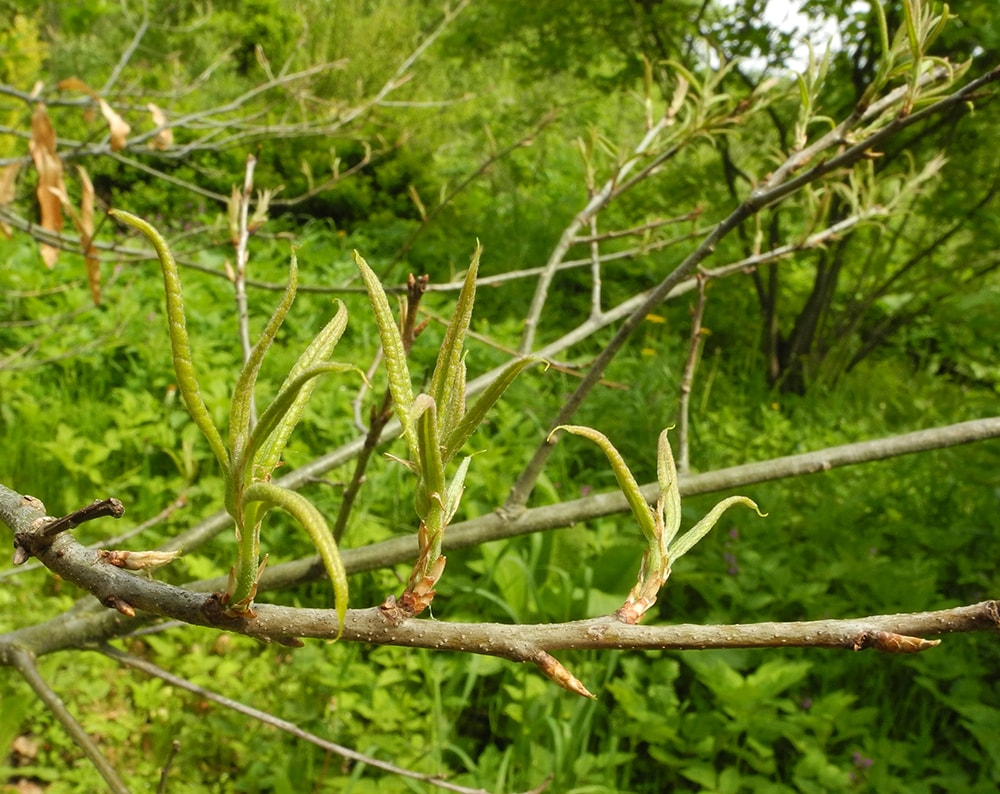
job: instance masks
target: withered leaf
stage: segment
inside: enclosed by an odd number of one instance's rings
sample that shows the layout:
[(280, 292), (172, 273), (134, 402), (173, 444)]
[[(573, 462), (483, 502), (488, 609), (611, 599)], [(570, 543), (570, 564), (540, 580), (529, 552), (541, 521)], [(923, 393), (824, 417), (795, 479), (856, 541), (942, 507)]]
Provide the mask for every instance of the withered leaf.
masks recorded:
[[(62, 204), (59, 196), (65, 193), (62, 164), (56, 152), (56, 134), (44, 104), (40, 103), (34, 109), (31, 119), (31, 137), (29, 141), (29, 149), (38, 174), (38, 182), (36, 193), (39, 204), (42, 228), (57, 234), (61, 232), (63, 227)], [(41, 248), (41, 255), (47, 267), (53, 268), (57, 260), (59, 251), (57, 247), (42, 243)]]
[[(170, 127), (165, 127), (157, 132), (149, 142), (149, 147), (161, 151), (168, 150), (173, 143), (173, 131)], [(161, 127), (167, 123), (167, 117), (163, 110), (153, 103), (149, 103), (147, 106), (151, 114), (153, 123), (157, 127)]]

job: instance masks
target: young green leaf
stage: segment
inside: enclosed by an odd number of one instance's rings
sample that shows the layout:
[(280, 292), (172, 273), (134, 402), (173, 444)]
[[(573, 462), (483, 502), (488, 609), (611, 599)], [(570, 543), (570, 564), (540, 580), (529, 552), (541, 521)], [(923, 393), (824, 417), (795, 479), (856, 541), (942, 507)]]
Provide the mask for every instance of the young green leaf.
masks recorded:
[(388, 375), (389, 388), (403, 432), (412, 453), (417, 448), (417, 440), (411, 417), (413, 398), (413, 391), (404, 347), (401, 336), (384, 290), (377, 276), (360, 254), (355, 250), (354, 255), (355, 261), (365, 283), (368, 295), (379, 331)]
[(343, 372), (353, 370), (362, 374), (354, 365), (332, 362), (314, 365), (297, 376), (291, 383), (287, 383), (265, 410), (253, 431), (246, 450), (247, 459), (240, 461), (241, 466), (254, 466), (253, 478), (263, 478), (270, 474), (277, 466), (284, 448), (291, 433), (301, 416), (301, 410), (295, 411), (306, 391), (312, 391), (316, 378), (323, 374)]
[(284, 295), (265, 327), (259, 340), (252, 350), (241, 372), (234, 390), (230, 414), (230, 450), (234, 463), (246, 459), (246, 447), (250, 437), (252, 408), (254, 397), (254, 389), (265, 354), (270, 347), (294, 300), (297, 287), (297, 259), (293, 250), (291, 257), (288, 282)]
[(226, 476), (230, 473), (230, 459), (221, 436), (201, 395), (199, 382), (195, 371), (186, 324), (181, 286), (176, 262), (164, 239), (155, 228), (141, 218), (122, 210), (114, 209), (109, 211), (112, 216), (135, 228), (150, 240), (159, 257), (165, 290), (169, 335), (178, 390), (190, 415), (209, 443)]
[(642, 495), (639, 485), (621, 455), (605, 435), (590, 427), (571, 425), (562, 425), (555, 428), (549, 435), (550, 442), (555, 434), (560, 430), (585, 437), (597, 444), (605, 454), (611, 465), (619, 487), (625, 496), (635, 518), (647, 540), (654, 541), (658, 536), (656, 520), (651, 509)]
[(448, 431), (442, 441), (442, 453), (445, 463), (449, 462), (461, 449), (483, 421), (486, 415), (524, 368), (534, 364), (545, 363), (542, 359), (527, 357), (512, 361), (486, 389), (456, 425)]
[(343, 630), (348, 600), (348, 587), (347, 576), (337, 546), (327, 522), (317, 508), (305, 497), (298, 493), (267, 482), (255, 482), (246, 490), (244, 497), (247, 502), (257, 502), (278, 507), (289, 513), (305, 529), (317, 550), (333, 586), (338, 620), (338, 639)]
[(669, 555), (672, 562), (681, 557), (703, 538), (714, 526), (725, 511), (735, 504), (742, 504), (751, 508), (761, 517), (765, 516), (754, 501), (746, 497), (740, 496), (732, 496), (719, 503), (691, 529), (669, 547)]
[(661, 431), (658, 440), (657, 467), (657, 474), (659, 489), (658, 508), (663, 526), (662, 537), (660, 541), (661, 548), (665, 551), (667, 546), (673, 539), (680, 527), (681, 519), (681, 503), (675, 462), (669, 442), (668, 428)]
[(418, 504), (424, 511), (419, 516), (422, 520), (426, 520), (431, 507), (435, 502), (442, 504), (446, 485), (444, 466), (439, 443), (436, 406), (430, 395), (420, 394), (414, 402), (413, 409), (418, 441), (417, 467), (419, 471), (418, 492)]
[(272, 404), (267, 407), (258, 424), (263, 426), (266, 415), (268, 422), (267, 427), (254, 432), (253, 447), (248, 456), (258, 470), (258, 475), (268, 474), (278, 465), (285, 446), (307, 405), (317, 384), (316, 376), (328, 372), (340, 372), (356, 368), (351, 365), (331, 363), (326, 361), (339, 341), (346, 327), (348, 318), (346, 308), (340, 303), (337, 312), (301, 355), (289, 372)]
[[(449, 397), (460, 387), (464, 390), (464, 383), (458, 383), (464, 379), (463, 354), (464, 340), (470, 324), (475, 300), (476, 280), (482, 247), (477, 244), (454, 311), (439, 352), (431, 381), (429, 392), (439, 409), (449, 404)], [(455, 417), (452, 423), (456, 422), (461, 417)], [(446, 425), (446, 420), (442, 420), (442, 425)]]

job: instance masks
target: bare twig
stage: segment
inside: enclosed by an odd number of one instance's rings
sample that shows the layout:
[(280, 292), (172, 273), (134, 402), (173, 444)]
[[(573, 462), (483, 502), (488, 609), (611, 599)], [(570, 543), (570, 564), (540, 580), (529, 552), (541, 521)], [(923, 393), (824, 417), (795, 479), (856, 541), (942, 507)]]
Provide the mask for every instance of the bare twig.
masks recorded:
[(589, 246), (591, 258), (591, 308), (590, 315), (591, 319), (601, 317), (601, 291), (602, 287), (601, 276), (600, 247), (600, 237), (598, 233), (597, 216), (596, 214), (589, 219), (590, 237)]
[(702, 274), (698, 274), (696, 280), (698, 287), (697, 301), (692, 312), (691, 329), (687, 359), (683, 370), (680, 384), (678, 424), (678, 442), (679, 452), (677, 462), (678, 474), (688, 473), (690, 466), (689, 409), (690, 397), (695, 370), (699, 361), (704, 341), (704, 331), (702, 327), (702, 321), (705, 309), (707, 280)]
[[(892, 92), (865, 111), (853, 115), (820, 141), (827, 147), (837, 147), (836, 153), (824, 160), (819, 155), (823, 149), (815, 145), (807, 148), (816, 165), (807, 168), (801, 152), (795, 153), (707, 235), (701, 243), (665, 278), (648, 294), (646, 299), (623, 323), (616, 334), (595, 359), (590, 370), (551, 423), (552, 428), (569, 422), (584, 400), (603, 375), (604, 371), (648, 313), (652, 311), (716, 249), (721, 240), (742, 223), (765, 207), (778, 202), (818, 179), (858, 162), (869, 152), (905, 129), (935, 115), (944, 113), (967, 102), (987, 85), (1000, 78), (1000, 66), (919, 111), (907, 115), (899, 115), (851, 145), (842, 146), (851, 130), (861, 121), (876, 117), (904, 101), (908, 94), (906, 85)], [(555, 445), (547, 440), (541, 444), (513, 487), (504, 509), (513, 512), (521, 510)], [(948, 71), (942, 67), (926, 74), (925, 79), (932, 82), (947, 79)]]
[(131, 41), (122, 54), (105, 83), (98, 93), (102, 96), (106, 96), (114, 87), (148, 30), (149, 24), (148, 0), (144, 4), (142, 19)]
[(73, 740), (87, 756), (114, 794), (129, 794), (129, 790), (98, 746), (69, 711), (63, 702), (41, 675), (33, 657), (28, 651), (15, 647), (8, 652), (5, 662), (15, 667), (39, 698), (62, 725)]
[[(247, 156), (244, 184), (241, 192), (234, 189), (231, 201), (236, 205), (230, 208), (231, 224), (236, 228), (231, 228), (236, 260), (234, 283), (236, 304), (238, 312), (239, 334), (244, 364), (249, 360), (252, 348), (249, 331), (249, 319), (246, 289), (246, 273), (249, 256), (248, 249), (249, 234), (248, 223), (250, 202), (252, 197), (254, 172), (257, 159), (251, 154)], [(251, 401), (251, 427), (256, 423), (255, 401)]]
[[(919, 641), (918, 636), (1000, 629), (997, 600), (962, 607), (925, 613), (872, 616), (859, 619), (715, 626), (642, 626), (624, 623), (614, 615), (556, 624), (520, 624), (460, 623), (413, 619), (398, 621), (388, 602), (378, 607), (348, 610), (341, 639), (379, 645), (394, 645), (478, 653), (520, 662), (531, 661), (548, 673), (544, 663), (552, 651), (570, 649), (683, 649), (775, 647), (814, 647), (858, 650), (870, 647), (889, 652), (906, 652), (930, 648), (936, 643)], [(300, 638), (332, 639), (338, 635), (337, 611), (256, 604), (254, 618), (228, 616), (219, 596), (199, 593), (135, 575), (96, 560), (94, 555), (63, 533), (50, 548), (36, 549), (41, 559), (52, 571), (95, 594), (103, 602), (123, 602), (138, 610), (287, 645), (300, 644)]]
[(175, 739), (171, 742), (171, 747), (166, 760), (161, 770), (160, 778), (160, 782), (157, 789), (157, 794), (166, 794), (167, 790), (167, 784), (171, 767), (176, 756), (180, 749), (180, 741)]
[(441, 789), (467, 794), (488, 794), (480, 789), (473, 789), (450, 783), (436, 776), (412, 771), (355, 751), (309, 732), (291, 722), (225, 697), (173, 674), (147, 661), (121, 651), (109, 645), (101, 645), (98, 650), (103, 654), (122, 664), (160, 679), (173, 686), (192, 693), (226, 708), (264, 723), (356, 763), (363, 764), (399, 776), (421, 781)]
[(532, 353), (538, 324), (548, 296), (549, 287), (560, 264), (568, 251), (577, 241), (579, 231), (617, 196), (617, 186), (647, 152), (653, 147), (664, 130), (673, 122), (665, 114), (643, 137), (633, 149), (628, 159), (617, 167), (612, 175), (600, 188), (593, 191), (587, 203), (565, 228), (540, 275), (532, 301), (524, 320), (524, 330), (519, 348), (522, 354)]

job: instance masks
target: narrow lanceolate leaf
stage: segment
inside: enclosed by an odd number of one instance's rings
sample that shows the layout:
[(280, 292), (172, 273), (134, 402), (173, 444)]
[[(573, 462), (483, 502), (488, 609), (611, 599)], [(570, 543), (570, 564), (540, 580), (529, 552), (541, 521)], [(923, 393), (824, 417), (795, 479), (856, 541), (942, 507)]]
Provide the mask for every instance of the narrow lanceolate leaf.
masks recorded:
[[(429, 395), (421, 394), (415, 399), (413, 407), (418, 445), (417, 463), (419, 472), (418, 495), (418, 510), (423, 509), (420, 519), (425, 520), (432, 504), (442, 504), (445, 497), (445, 482), (444, 463), (440, 452), (436, 408), (433, 400)], [(434, 526), (434, 531), (441, 528)]]
[[(439, 409), (449, 404), (449, 396), (460, 387), (464, 390), (464, 383), (459, 383), (463, 378), (463, 350), (465, 338), (471, 319), (475, 300), (476, 282), (481, 251), (481, 247), (477, 245), (454, 311), (439, 352), (430, 385), (430, 393)], [(442, 426), (447, 426), (447, 420), (442, 420)]]
[(624, 460), (606, 436), (598, 431), (585, 426), (562, 425), (555, 428), (550, 435), (549, 439), (560, 430), (586, 437), (598, 445), (608, 458), (619, 486), (628, 501), (631, 510), (647, 540), (654, 541), (658, 536), (656, 522), (651, 509), (642, 495), (639, 485)]
[(379, 331), (388, 375), (389, 389), (411, 454), (415, 454), (417, 439), (411, 416), (413, 400), (413, 391), (403, 343), (385, 292), (377, 276), (356, 250), (353, 255), (366, 286), (368, 295)]
[(728, 508), (736, 504), (742, 504), (753, 509), (761, 517), (765, 516), (754, 501), (742, 496), (733, 496), (722, 501), (717, 505), (691, 529), (670, 546), (669, 553), (671, 561), (675, 561), (688, 551), (710, 531)]
[(234, 462), (247, 460), (246, 450), (251, 430), (251, 420), (255, 386), (264, 357), (292, 305), (296, 294), (298, 270), (296, 255), (292, 251), (288, 281), (285, 293), (265, 327), (259, 340), (252, 350), (240, 374), (234, 391), (230, 413), (230, 449)]
[(669, 429), (664, 429), (659, 436), (657, 461), (659, 494), (658, 504), (660, 509), (663, 523), (663, 536), (660, 542), (664, 548), (672, 541), (680, 527), (681, 519), (681, 503), (675, 463), (667, 435)]
[(317, 550), (333, 586), (338, 620), (338, 639), (342, 633), (346, 615), (348, 596), (348, 587), (347, 576), (333, 535), (325, 519), (316, 507), (307, 499), (299, 493), (265, 482), (255, 482), (245, 492), (244, 497), (247, 502), (261, 502), (279, 507), (289, 513), (305, 529)]
[(440, 437), (443, 439), (449, 436), (462, 421), (466, 413), (466, 379), (467, 371), (464, 354), (462, 359), (459, 363), (455, 378), (451, 388), (443, 396), (444, 402), (438, 404), (438, 418), (440, 430)]
[(496, 403), (522, 370), (531, 365), (545, 362), (538, 358), (526, 357), (511, 362), (480, 396), (459, 422), (446, 434), (442, 441), (442, 453), (446, 464), (456, 455), (483, 421), (489, 411)]
[[(349, 365), (330, 363), (326, 361), (339, 341), (347, 325), (347, 310), (341, 303), (335, 315), (300, 356), (286, 378), (273, 402), (264, 410), (271, 424), (255, 434), (255, 449), (249, 453), (249, 457), (260, 471), (259, 476), (269, 474), (277, 465), (290, 436), (301, 417), (318, 382), (315, 377), (326, 372), (340, 372), (355, 368)], [(263, 414), (259, 424), (264, 420)]]
[(150, 224), (138, 217), (122, 210), (112, 209), (110, 214), (138, 230), (151, 241), (159, 257), (164, 281), (169, 334), (178, 389), (190, 415), (208, 441), (224, 472), (228, 475), (230, 470), (229, 458), (221, 436), (202, 397), (192, 358), (186, 325), (180, 281), (177, 265), (164, 239)]
[(471, 462), (471, 457), (466, 457), (460, 463), (456, 472), (448, 486), (444, 504), (444, 524), (447, 525), (452, 521), (458, 509), (464, 489), (464, 484)]

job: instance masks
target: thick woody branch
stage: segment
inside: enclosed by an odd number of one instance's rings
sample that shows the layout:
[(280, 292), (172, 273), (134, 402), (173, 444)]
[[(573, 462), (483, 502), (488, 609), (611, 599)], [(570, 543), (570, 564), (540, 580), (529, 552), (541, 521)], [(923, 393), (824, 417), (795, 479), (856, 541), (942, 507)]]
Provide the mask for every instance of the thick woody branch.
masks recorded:
[[(488, 623), (450, 623), (436, 620), (400, 619), (390, 600), (378, 607), (348, 610), (341, 638), (366, 643), (469, 652), (534, 663), (562, 684), (541, 662), (553, 661), (547, 652), (566, 649), (679, 649), (793, 647), (814, 647), (859, 650), (869, 647), (888, 652), (914, 652), (937, 644), (920, 638), (955, 632), (1000, 630), (1000, 605), (995, 601), (933, 612), (876, 616), (859, 619), (715, 626), (680, 625), (640, 626), (625, 624), (611, 616), (557, 624), (515, 625)], [(102, 603), (128, 615), (138, 610), (192, 624), (235, 632), (267, 641), (299, 646), (302, 638), (334, 639), (338, 633), (337, 611), (257, 604), (255, 618), (229, 617), (217, 595), (195, 592), (142, 577), (115, 567), (65, 533), (52, 540), (29, 534), (29, 547), (50, 570), (94, 594)]]
[[(225, 588), (225, 577), (176, 588), (131, 574), (103, 561), (96, 550), (83, 548), (64, 533), (47, 548), (45, 537), (36, 538), (25, 552), (38, 553), (43, 564), (117, 608), (138, 609), (148, 614), (129, 618), (120, 611), (82, 605), (47, 622), (0, 635), (0, 664), (11, 664), (10, 652), (14, 647), (28, 648), (37, 656), (128, 633), (153, 614), (244, 633), (266, 640), (293, 642), (298, 637), (333, 637), (337, 623), (332, 610), (297, 610), (260, 604), (256, 622), (222, 620), (210, 593)], [(413, 620), (394, 624), (380, 608), (348, 611), (345, 639), (477, 652), (492, 646), (496, 655), (518, 660), (532, 648), (595, 647), (724, 647), (724, 643), (755, 639), (750, 647), (762, 647), (768, 631), (775, 645), (790, 645), (789, 631), (808, 645), (824, 645), (832, 635), (815, 632), (810, 624), (759, 624), (755, 627), (638, 627), (618, 629), (608, 617), (559, 626), (481, 626)], [(748, 484), (831, 470), (836, 467), (1000, 437), (1000, 416), (766, 461), (680, 478), (682, 495), (702, 494)], [(447, 551), (493, 540), (568, 526), (592, 518), (623, 512), (628, 507), (622, 494), (615, 492), (529, 510), (512, 519), (497, 512), (451, 526), (443, 547)], [(416, 538), (410, 536), (343, 552), (345, 568), (354, 573), (412, 560), (417, 552)], [(261, 579), (261, 592), (289, 587), (322, 577), (322, 565), (314, 557), (270, 567)], [(0, 518), (18, 533), (46, 514), (40, 502), (0, 486)], [(929, 629), (892, 617), (863, 620), (865, 631), (938, 634), (934, 624)], [(866, 646), (871, 640), (857, 641), (860, 621), (835, 621), (824, 626), (839, 626), (840, 647)], [(955, 621), (961, 613), (950, 611), (932, 614), (948, 617), (950, 630), (972, 630)], [(587, 644), (565, 645), (566, 637), (582, 635)], [(654, 498), (655, 483), (643, 488), (648, 498)], [(591, 630), (600, 631), (600, 642), (596, 642)], [(539, 632), (547, 637), (542, 645)]]

